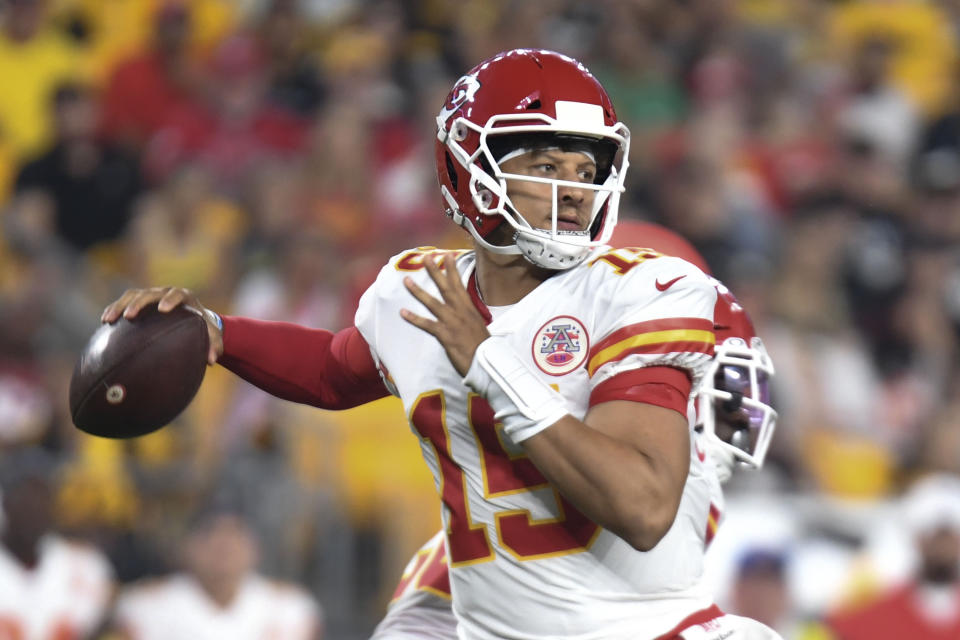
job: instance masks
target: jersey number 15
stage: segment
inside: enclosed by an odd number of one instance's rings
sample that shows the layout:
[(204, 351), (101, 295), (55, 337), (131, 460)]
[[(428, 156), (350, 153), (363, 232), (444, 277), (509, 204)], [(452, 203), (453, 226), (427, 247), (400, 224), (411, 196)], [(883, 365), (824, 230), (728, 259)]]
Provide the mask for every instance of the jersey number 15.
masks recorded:
[[(472, 520), (466, 493), (466, 478), (462, 468), (453, 460), (450, 447), (450, 437), (446, 421), (446, 403), (443, 391), (437, 390), (421, 394), (410, 411), (410, 420), (422, 439), (430, 444), (437, 458), (441, 474), (441, 498), (449, 513), (448, 530), (449, 560), (451, 568), (492, 560), (493, 554), (486, 525)], [(529, 560), (581, 552), (589, 548), (601, 529), (553, 489), (557, 506), (555, 518), (534, 520), (530, 511), (523, 509), (504, 510), (494, 513), (495, 529), (501, 547), (519, 560)], [(481, 462), (485, 496), (489, 500), (510, 494), (551, 488), (546, 479), (526, 456), (511, 453), (503, 446), (496, 428), (493, 411), (487, 402), (475, 393), (468, 398), (468, 422), (473, 432)]]

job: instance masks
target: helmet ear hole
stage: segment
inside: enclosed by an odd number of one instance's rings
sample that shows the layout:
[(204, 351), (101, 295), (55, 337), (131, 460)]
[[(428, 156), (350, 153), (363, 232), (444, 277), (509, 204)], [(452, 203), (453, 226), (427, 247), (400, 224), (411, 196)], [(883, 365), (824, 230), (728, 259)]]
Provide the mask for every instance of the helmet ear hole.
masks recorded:
[(599, 215), (597, 215), (590, 228), (590, 238), (592, 239), (597, 238), (604, 223), (605, 219), (607, 215), (606, 211), (601, 211)]
[(489, 209), (493, 202), (494, 197), (492, 192), (487, 189), (478, 190), (478, 194), (481, 204), (485, 209)]
[(459, 179), (455, 167), (453, 160), (448, 150), (445, 154), (445, 161), (448, 178), (455, 193), (458, 191), (458, 183)]

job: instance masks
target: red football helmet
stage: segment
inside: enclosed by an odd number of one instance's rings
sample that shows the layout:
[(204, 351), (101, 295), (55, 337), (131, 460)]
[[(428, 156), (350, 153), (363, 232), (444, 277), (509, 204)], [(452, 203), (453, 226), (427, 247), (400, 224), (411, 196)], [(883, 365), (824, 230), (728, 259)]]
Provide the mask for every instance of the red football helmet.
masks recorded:
[(698, 398), (698, 420), (707, 439), (745, 464), (757, 468), (762, 467), (776, 424), (777, 413), (770, 404), (769, 382), (774, 373), (773, 363), (746, 312), (733, 295), (721, 282), (715, 281), (718, 294), (714, 312), (714, 328), (716, 336), (715, 356), (707, 371)]
[[(497, 54), (473, 68), (456, 82), (437, 118), (436, 164), (445, 210), (452, 219), (469, 231), (480, 245), (495, 253), (522, 254), (536, 265), (553, 269), (565, 269), (579, 264), (594, 247), (607, 243), (616, 223), (618, 204), (628, 162), (629, 130), (618, 121), (606, 91), (582, 64), (564, 55), (544, 50), (518, 49)], [(597, 163), (597, 177), (593, 185), (506, 173), (499, 166), (507, 154), (543, 147), (588, 152)], [(534, 229), (517, 211), (507, 195), (507, 179), (551, 183), (553, 191), (553, 225), (551, 230)], [(591, 222), (586, 232), (557, 230), (557, 188), (565, 186), (588, 187), (595, 191)], [(498, 246), (487, 241), (490, 234), (504, 222), (514, 227), (514, 245)]]

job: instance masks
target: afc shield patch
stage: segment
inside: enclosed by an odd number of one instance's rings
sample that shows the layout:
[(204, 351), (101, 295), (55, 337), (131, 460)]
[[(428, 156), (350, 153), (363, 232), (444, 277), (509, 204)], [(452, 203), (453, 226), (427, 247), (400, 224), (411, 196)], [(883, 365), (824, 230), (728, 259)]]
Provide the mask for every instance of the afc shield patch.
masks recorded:
[(532, 346), (532, 356), (539, 369), (545, 373), (554, 376), (564, 375), (578, 368), (586, 359), (589, 349), (589, 338), (583, 324), (573, 316), (558, 316), (546, 322), (535, 334)]

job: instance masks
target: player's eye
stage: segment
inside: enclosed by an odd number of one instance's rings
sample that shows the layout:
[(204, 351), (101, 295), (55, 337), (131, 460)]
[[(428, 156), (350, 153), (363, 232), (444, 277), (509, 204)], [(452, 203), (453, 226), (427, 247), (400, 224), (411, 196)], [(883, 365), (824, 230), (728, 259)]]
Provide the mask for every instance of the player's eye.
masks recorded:
[(539, 173), (554, 173), (556, 170), (556, 166), (551, 163), (539, 163), (532, 168)]
[(584, 182), (590, 182), (592, 183), (595, 179), (596, 175), (595, 171), (587, 169), (578, 171), (578, 175), (579, 179)]

